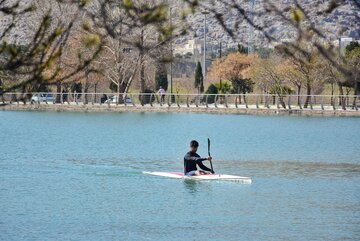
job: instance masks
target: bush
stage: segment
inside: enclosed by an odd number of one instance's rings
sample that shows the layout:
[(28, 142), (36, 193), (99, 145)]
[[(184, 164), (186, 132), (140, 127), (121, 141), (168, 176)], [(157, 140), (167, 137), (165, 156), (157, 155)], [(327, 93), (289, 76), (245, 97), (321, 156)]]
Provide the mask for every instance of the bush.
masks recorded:
[(217, 93), (218, 95), (218, 88), (213, 84), (211, 84), (208, 88), (206, 92), (206, 94), (208, 94), (211, 96), (208, 96), (207, 103), (210, 104), (214, 103), (215, 101), (215, 97)]
[(231, 82), (226, 81), (222, 81), (222, 85), (220, 87), (220, 83), (216, 83), (215, 86), (217, 87), (218, 91), (218, 93), (225, 94), (229, 93), (233, 93), (233, 90)]

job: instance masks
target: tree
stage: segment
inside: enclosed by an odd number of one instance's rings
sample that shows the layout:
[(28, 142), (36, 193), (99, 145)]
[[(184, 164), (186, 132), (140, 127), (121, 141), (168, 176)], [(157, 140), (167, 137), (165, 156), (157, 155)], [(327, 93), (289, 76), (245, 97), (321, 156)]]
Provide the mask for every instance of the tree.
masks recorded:
[[(319, 84), (323, 86), (324, 80), (322, 73), (323, 66), (323, 62), (319, 53), (315, 46), (307, 44), (306, 42), (303, 42), (300, 49), (294, 46), (292, 47), (286, 47), (280, 46), (279, 51), (285, 56), (289, 53), (289, 59), (304, 80), (304, 84), (306, 89), (306, 99), (304, 104), (304, 108), (307, 108), (311, 100), (311, 96), (313, 93), (313, 87)], [(302, 49), (306, 49), (306, 51), (302, 51)]]
[(234, 92), (240, 94), (244, 94), (253, 92), (254, 88), (254, 84), (255, 84), (250, 78), (247, 78), (243, 79), (239, 79), (233, 80), (233, 86)]
[(358, 42), (354, 41), (351, 42), (347, 45), (345, 49), (346, 51), (346, 55), (349, 55), (354, 49), (359, 48), (360, 48), (360, 44)]
[(211, 84), (208, 88), (206, 92), (206, 94), (208, 94), (209, 95), (207, 99), (207, 103), (211, 104), (215, 102), (216, 93), (217, 95), (218, 93), (218, 88), (213, 84)]
[[(281, 55), (276, 54), (272, 54), (269, 59), (259, 59), (251, 68), (250, 74), (252, 78), (256, 83), (264, 92), (278, 97), (281, 105), (286, 109), (286, 105), (283, 100), (284, 96), (292, 93), (293, 92), (289, 84), (291, 81), (290, 79), (295, 77), (296, 72), (293, 68), (293, 66), (289, 66), (289, 62), (284, 59)], [(301, 89), (301, 81), (297, 82)], [(298, 98), (298, 104), (300, 101)]]
[(209, 73), (209, 77), (214, 80), (223, 79), (221, 80), (226, 80), (230, 81), (232, 85), (235, 92), (239, 94), (241, 93), (243, 94), (248, 93), (253, 91), (254, 84), (251, 80), (249, 76), (249, 70), (251, 65), (254, 64), (257, 57), (252, 55), (248, 56), (244, 54), (238, 53), (232, 53), (226, 57), (218, 60), (214, 62), (210, 69)]
[[(7, 1), (0, 1), (0, 12), (6, 18), (11, 19), (9, 25), (0, 32), (0, 55), (4, 54), (9, 54), (10, 58), (0, 63), (0, 73), (11, 73), (15, 78), (9, 80), (4, 89), (5, 92), (15, 90), (24, 92), (32, 90), (34, 86), (45, 85), (49, 86), (72, 79), (73, 80), (81, 78), (85, 74), (84, 70), (88, 68), (93, 60), (96, 58), (100, 51), (102, 44), (99, 34), (91, 29), (82, 29), (84, 36), (84, 42), (81, 42), (81, 48), (77, 49), (72, 49), (76, 57), (73, 59), (71, 68), (65, 70), (63, 65), (59, 64), (66, 53), (66, 49), (70, 40), (72, 39), (72, 33), (75, 28), (79, 26), (79, 18), (85, 11), (87, 5), (86, 1), (53, 1), (47, 6), (41, 4), (46, 3), (39, 0), (30, 5)], [(17, 28), (21, 23), (26, 25), (30, 33), (26, 36), (20, 36), (13, 38), (12, 36), (18, 32)], [(81, 54), (84, 48), (92, 49), (86, 57)], [(63, 9), (72, 9), (66, 14), (57, 14)], [(21, 45), (17, 43), (21, 41)]]
[[(352, 84), (354, 85), (352, 85), (354, 89), (354, 95), (359, 95), (360, 81), (360, 47), (357, 47), (353, 49), (347, 54), (347, 61), (348, 65), (352, 72), (354, 77), (354, 81)], [(355, 106), (356, 102), (356, 97), (355, 97), (353, 102), (353, 106)]]
[[(0, 72), (10, 72), (12, 76), (21, 75), (21, 78), (14, 78), (10, 85), (6, 84), (5, 91), (20, 90), (24, 91), (31, 86), (37, 83), (52, 85), (52, 79), (62, 73), (62, 77), (55, 80), (58, 82), (72, 78), (77, 74), (86, 75), (91, 64), (101, 51), (104, 38), (110, 36), (119, 38), (122, 44), (130, 45), (138, 49), (139, 58), (135, 58), (136, 65), (130, 69), (136, 71), (129, 78), (118, 80), (124, 93), (128, 90), (136, 74), (141, 83), (141, 90), (146, 86), (145, 80), (154, 80), (153, 76), (146, 79), (147, 56), (154, 56), (157, 48), (148, 45), (149, 41), (139, 41), (158, 35), (163, 37), (162, 43), (186, 33), (190, 28), (189, 15), (196, 14), (200, 11), (207, 10), (210, 15), (234, 41), (238, 37), (244, 24), (252, 25), (255, 31), (260, 32), (268, 43), (283, 42), (277, 35), (277, 31), (271, 31), (272, 27), (279, 22), (286, 25), (293, 30), (289, 34), (295, 41), (284, 44), (287, 55), (292, 56), (292, 49), (296, 49), (300, 52), (308, 54), (313, 50), (307, 48), (302, 42), (312, 45), (317, 52), (336, 68), (348, 81), (354, 78), (353, 73), (342, 61), (337, 61), (336, 57), (330, 53), (334, 48), (329, 35), (335, 33), (340, 36), (349, 28), (339, 21), (340, 32), (334, 31), (327, 33), (315, 24), (314, 15), (316, 16), (316, 21), (330, 17), (337, 9), (346, 5), (349, 9), (349, 15), (355, 13), (355, 20), (360, 7), (358, 1), (332, 1), (295, 1), (292, 5), (285, 8), (278, 1), (268, 0), (261, 1), (264, 7), (255, 9), (254, 15), (261, 21), (253, 21), (247, 8), (248, 4), (243, 1), (224, 1), (220, 0), (208, 1), (198, 1), (188, 0), (176, 1), (185, 5), (174, 13), (178, 15), (173, 24), (168, 22), (169, 7), (164, 1), (150, 0), (132, 0), (120, 1), (98, 0), (80, 0), (53, 1), (37, 0), (41, 3), (51, 2), (51, 6), (61, 6), (70, 5), (75, 9), (74, 14), (64, 16), (62, 20), (55, 24), (55, 18), (52, 11), (45, 11), (44, 15), (39, 17), (38, 25), (31, 31), (30, 42), (25, 44), (26, 51), (22, 52), (17, 48), (12, 47), (5, 41), (21, 18), (27, 20), (27, 16), (37, 14), (34, 7), (18, 4), (26, 1), (0, 1), (0, 12), (7, 18), (11, 19), (10, 23), (0, 34), (0, 52), (7, 51), (13, 56), (8, 61), (1, 63)], [(58, 59), (62, 56), (64, 47), (71, 36), (71, 30), (80, 24), (84, 16), (89, 16), (93, 23), (102, 24), (103, 28), (98, 32), (93, 31), (89, 32), (85, 42), (94, 46), (91, 56), (85, 58), (81, 51), (76, 59), (77, 64), (72, 68), (73, 72), (68, 72), (57, 65)], [(228, 24), (229, 14), (233, 14), (237, 16), (232, 24)], [(151, 35), (141, 34), (142, 29), (151, 29)], [(277, 23), (266, 18), (275, 14)], [(134, 33), (144, 36), (134, 41)], [(114, 18), (115, 15), (122, 16), (124, 21)], [(97, 3), (99, 8), (94, 7)], [(122, 27), (124, 31), (119, 31)]]
[(215, 83), (216, 88), (217, 88), (219, 93), (224, 94), (228, 94), (229, 92), (229, 94), (234, 92), (232, 85), (229, 81), (222, 81), (221, 86), (220, 83)]
[(357, 82), (359, 82), (360, 72), (360, 47), (354, 49), (349, 53), (348, 58), (348, 63), (353, 72), (353, 76), (355, 77), (354, 81)]
[[(155, 86), (155, 70), (158, 63), (169, 61), (165, 53), (167, 50), (167, 45), (172, 37), (173, 27), (168, 21), (169, 11), (166, 4), (155, 0), (121, 1), (96, 0), (94, 3), (94, 8), (90, 10), (88, 14), (98, 29), (105, 33), (106, 46), (100, 62), (104, 65), (105, 76), (118, 87), (118, 94), (129, 92), (130, 86), (134, 86), (142, 93), (151, 87)], [(145, 103), (145, 97), (141, 94), (141, 102)], [(122, 51), (122, 49), (131, 49), (131, 51)], [(122, 102), (122, 96), (119, 96), (119, 101)]]
[(165, 91), (167, 91), (168, 87), (168, 80), (166, 67), (164, 63), (161, 63), (159, 67), (156, 72), (155, 77), (155, 88), (156, 90), (160, 89), (160, 87), (164, 88)]
[(238, 44), (237, 48), (238, 46), (238, 52), (242, 54), (248, 54), (248, 48), (243, 46), (244, 45)]
[[(286, 83), (285, 85), (290, 84), (295, 88), (297, 96), (297, 104), (300, 105), (301, 103), (301, 92), (306, 82), (306, 80), (304, 77), (298, 70), (291, 60), (287, 59), (283, 59), (283, 60), (280, 65), (278, 69), (280, 73), (284, 79)], [(284, 93), (286, 93), (286, 89), (283, 89)], [(287, 93), (289, 94), (293, 93), (288, 91)]]
[(195, 78), (194, 87), (197, 88), (199, 93), (202, 93), (204, 90), (203, 80), (204, 78), (203, 79), (202, 67), (199, 61), (197, 64), (197, 66), (195, 72)]

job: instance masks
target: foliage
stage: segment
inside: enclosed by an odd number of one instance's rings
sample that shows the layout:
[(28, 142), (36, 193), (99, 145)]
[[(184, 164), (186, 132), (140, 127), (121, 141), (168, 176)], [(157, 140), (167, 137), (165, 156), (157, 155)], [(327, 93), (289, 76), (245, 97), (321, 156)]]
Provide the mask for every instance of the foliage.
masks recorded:
[(233, 93), (234, 91), (232, 87), (232, 84), (228, 81), (222, 81), (221, 86), (220, 83), (221, 82), (215, 83), (215, 85), (219, 91), (219, 93), (224, 94), (229, 93)]
[[(254, 30), (263, 35), (268, 43), (284, 42), (269, 31), (274, 23), (261, 18), (273, 15), (294, 30), (294, 42), (284, 43), (284, 54), (294, 60), (291, 67), (305, 82), (307, 93), (311, 92), (318, 83), (317, 79), (323, 71), (316, 70), (314, 66), (326, 66), (327, 61), (342, 77), (340, 83), (350, 83), (356, 78), (356, 63), (346, 60), (347, 64), (333, 53), (333, 45), (328, 41), (327, 34), (313, 22), (312, 15), (306, 11), (314, 11), (317, 17), (329, 17), (341, 4), (336, 1), (315, 1), (317, 7), (306, 10), (305, 6), (308, 2), (295, 1), (291, 7), (283, 8), (278, 6), (275, 1), (263, 0), (264, 12), (256, 17), (263, 21), (253, 22), (246, 5), (241, 1), (211, 1), (211, 5), (206, 1), (178, 0), (185, 5), (172, 15), (167, 1), (126, 0), (122, 1), (92, 0), (69, 0), (65, 1), (53, 0), (38, 0), (32, 5), (21, 5), (22, 1), (0, 1), (0, 12), (4, 19), (10, 19), (10, 24), (0, 32), (0, 55), (6, 53), (10, 58), (0, 61), (0, 75), (5, 77), (2, 81), (2, 88), (5, 92), (15, 90), (26, 91), (36, 89), (42, 85), (59, 87), (68, 83), (86, 79), (93, 73), (97, 73), (99, 69), (103, 70), (106, 79), (115, 83), (121, 92), (127, 92), (134, 79), (138, 78), (141, 83), (141, 89), (148, 85), (144, 82), (154, 80), (153, 76), (148, 77), (145, 68), (150, 69), (154, 62), (158, 63), (160, 54), (172, 40), (187, 33), (191, 27), (188, 21), (189, 17), (205, 9), (233, 41), (237, 41), (243, 21), (253, 26)], [(26, 41), (20, 46), (7, 41), (22, 18), (26, 19), (29, 16), (37, 18)], [(115, 55), (119, 54), (116, 48), (129, 47), (136, 49), (130, 59), (120, 55), (106, 58), (102, 55), (106, 45)], [(251, 90), (240, 86), (252, 86), (244, 68), (236, 78), (222, 78), (230, 81), (240, 89)], [(358, 12), (360, 8), (358, 1), (344, 1), (351, 6), (351, 11)], [(232, 24), (227, 24), (228, 12), (238, 16)], [(243, 46), (239, 52), (246, 53)], [(104, 59), (98, 61), (99, 55)], [(171, 19), (175, 15), (176, 21)], [(192, 58), (191, 54), (185, 57)]]
[[(0, 1), (0, 11), (4, 18), (12, 19), (9, 26), (0, 34), (0, 55), (7, 55), (8, 59), (3, 59), (0, 63), (0, 74), (8, 74), (13, 77), (6, 80), (3, 88), (5, 92), (10, 91), (19, 90), (24, 92), (29, 91), (33, 91), (45, 85), (49, 86), (69, 80), (75, 81), (84, 76), (86, 70), (91, 73), (89, 66), (99, 53), (102, 45), (102, 41), (93, 29), (82, 30), (84, 39), (91, 40), (87, 42), (89, 49), (86, 56), (83, 53), (84, 48), (71, 49), (73, 53), (78, 53), (74, 57), (71, 64), (71, 68), (66, 68), (62, 64), (67, 55), (69, 46), (68, 44), (73, 38), (73, 33), (77, 28), (74, 23), (79, 18), (77, 17), (85, 12), (86, 1), (76, 5), (72, 1), (64, 2), (59, 2), (50, 7), (46, 11), (46, 6), (42, 6), (45, 13), (43, 15), (37, 8), (38, 3), (29, 6), (5, 1)], [(34, 30), (28, 37), (26, 41), (22, 41), (22, 45), (15, 44), (18, 41), (7, 42), (7, 40), (12, 41), (10, 36), (17, 27), (20, 19), (27, 16), (38, 16), (40, 20), (34, 23)], [(67, 16), (62, 16), (62, 9), (67, 9), (70, 5), (72, 9)]]
[(281, 85), (277, 86), (272, 86), (269, 91), (269, 94), (276, 95), (278, 95), (278, 93), (281, 93), (281, 97), (282, 95), (286, 95), (293, 94), (294, 92), (294, 91), (290, 86), (286, 85)]
[(71, 90), (71, 92), (82, 93), (82, 84), (80, 83), (73, 83), (70, 88)]
[(249, 47), (244, 47), (243, 45), (239, 44), (238, 45), (238, 50), (237, 51), (242, 54), (248, 54), (249, 49), (247, 48)]
[(202, 69), (202, 67), (199, 61), (197, 64), (197, 66), (195, 72), (195, 78), (194, 87), (198, 89), (200, 92), (201, 94), (204, 90), (203, 77)]
[(208, 97), (207, 102), (210, 104), (214, 103), (215, 101), (216, 94), (218, 94), (218, 88), (213, 84), (211, 84), (208, 88), (206, 92), (204, 93), (211, 95), (209, 96)]
[(353, 78), (352, 80), (354, 81), (346, 81), (350, 83), (347, 84), (347, 86), (355, 89), (355, 93), (353, 94), (357, 94), (357, 92), (356, 87), (360, 85), (360, 47), (357, 47), (347, 54), (347, 63), (352, 73)]
[(352, 54), (350, 53), (357, 48), (360, 48), (360, 44), (358, 42), (354, 41), (351, 42), (347, 45), (345, 49), (346, 51), (346, 55)]
[(248, 73), (251, 65), (254, 64), (257, 59), (257, 57), (253, 55), (247, 55), (239, 53), (232, 53), (226, 57), (221, 59), (214, 62), (210, 69), (209, 76), (213, 79), (220, 79), (230, 81), (233, 87), (234, 93), (248, 93), (253, 91), (254, 84), (252, 80), (251, 81)]
[(233, 89), (235, 93), (240, 94), (240, 93), (244, 94), (253, 92), (254, 88), (254, 86), (255, 82), (254, 82), (250, 79), (238, 79), (234, 81), (233, 82)]

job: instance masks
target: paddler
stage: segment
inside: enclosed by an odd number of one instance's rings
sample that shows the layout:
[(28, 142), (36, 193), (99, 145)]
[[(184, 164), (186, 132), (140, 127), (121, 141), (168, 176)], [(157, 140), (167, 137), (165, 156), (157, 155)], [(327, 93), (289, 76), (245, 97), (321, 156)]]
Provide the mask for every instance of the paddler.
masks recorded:
[[(205, 175), (210, 173), (214, 174), (214, 172), (209, 168), (205, 166), (202, 162), (206, 160), (212, 161), (212, 157), (210, 156), (206, 158), (201, 158), (197, 153), (197, 151), (199, 144), (196, 140), (192, 140), (190, 143), (190, 150), (184, 157), (184, 174), (187, 176), (194, 176)], [(203, 170), (197, 170), (197, 165), (202, 169)]]

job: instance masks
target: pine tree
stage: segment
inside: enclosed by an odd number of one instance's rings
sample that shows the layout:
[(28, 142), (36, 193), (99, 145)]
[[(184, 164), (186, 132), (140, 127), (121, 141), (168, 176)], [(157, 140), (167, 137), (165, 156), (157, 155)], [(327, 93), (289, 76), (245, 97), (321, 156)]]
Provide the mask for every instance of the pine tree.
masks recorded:
[(247, 48), (240, 44), (238, 44), (238, 52), (244, 54), (248, 54), (248, 48)]
[(200, 89), (200, 92), (203, 92), (204, 91), (203, 78), (202, 68), (200, 62), (198, 62), (197, 65), (195, 72), (195, 80), (194, 84), (195, 88)]
[(155, 76), (155, 90), (158, 90), (161, 86), (166, 92), (168, 88), (168, 81), (167, 72), (165, 64), (161, 64), (159, 68), (157, 70)]

